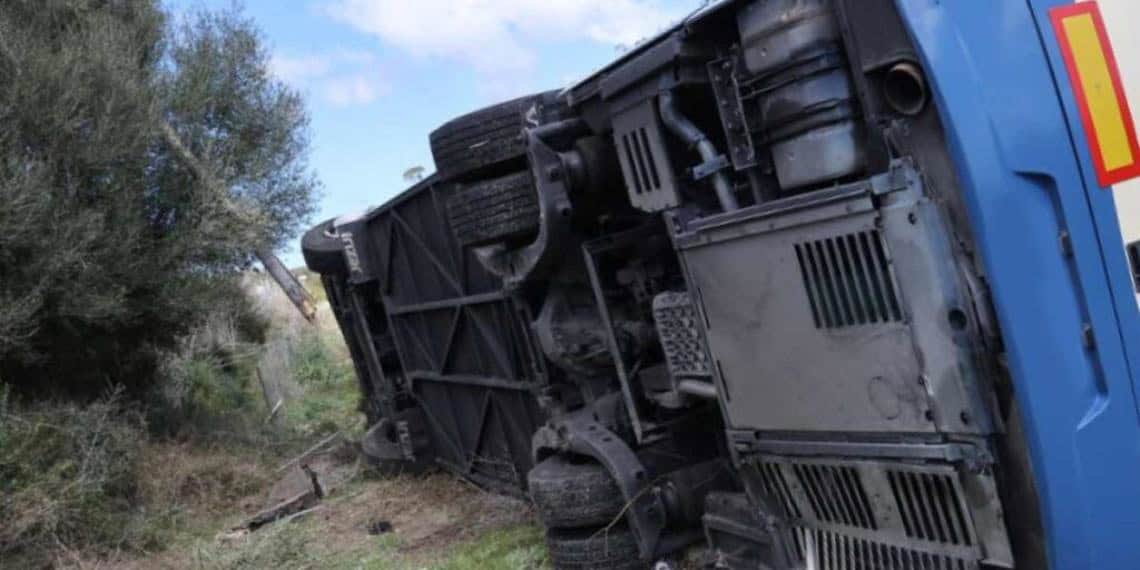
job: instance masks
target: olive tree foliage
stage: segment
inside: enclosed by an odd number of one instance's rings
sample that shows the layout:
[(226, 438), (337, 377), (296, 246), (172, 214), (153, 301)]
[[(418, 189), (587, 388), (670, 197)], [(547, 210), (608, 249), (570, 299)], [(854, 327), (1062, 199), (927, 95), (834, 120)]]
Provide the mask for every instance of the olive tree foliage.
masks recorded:
[(121, 384), (140, 394), (155, 377), (159, 357), (214, 309), (239, 311), (244, 303), (234, 278), (257, 250), (279, 247), (292, 237), (313, 208), (318, 185), (307, 163), (307, 116), (300, 96), (268, 75), (268, 55), (254, 26), (237, 12), (201, 13), (173, 23), (156, 0), (5, 0), (0, 3), (0, 380), (24, 392), (84, 396)]

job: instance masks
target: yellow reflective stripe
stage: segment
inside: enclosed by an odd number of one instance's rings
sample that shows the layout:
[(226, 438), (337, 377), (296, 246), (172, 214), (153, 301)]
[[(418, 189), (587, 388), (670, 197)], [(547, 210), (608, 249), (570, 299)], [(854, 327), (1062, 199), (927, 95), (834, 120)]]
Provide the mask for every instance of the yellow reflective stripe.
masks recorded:
[(1086, 97), (1089, 113), (1095, 132), (1094, 138), (1099, 148), (1105, 168), (1110, 171), (1131, 165), (1134, 161), (1121, 105), (1116, 95), (1108, 62), (1091, 15), (1086, 13), (1064, 18), (1062, 23), (1071, 48), (1075, 65)]

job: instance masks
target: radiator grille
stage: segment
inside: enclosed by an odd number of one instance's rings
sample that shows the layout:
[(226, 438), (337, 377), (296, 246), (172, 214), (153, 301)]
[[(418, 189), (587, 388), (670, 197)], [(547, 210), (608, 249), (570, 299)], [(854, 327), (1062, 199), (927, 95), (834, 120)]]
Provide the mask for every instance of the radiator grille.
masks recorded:
[(637, 195), (661, 189), (661, 181), (658, 173), (656, 161), (650, 144), (648, 135), (644, 127), (638, 127), (620, 136), (621, 149), (629, 166), (627, 181), (631, 190)]
[(891, 273), (885, 249), (878, 231), (871, 230), (796, 244), (795, 250), (816, 328), (830, 329), (903, 320), (902, 314)]
[(803, 488), (816, 519), (821, 521), (874, 530), (877, 526), (864, 488), (854, 467), (816, 464), (800, 464), (792, 467)]
[(891, 545), (820, 529), (797, 528), (794, 532), (794, 555), (809, 568), (817, 570), (975, 570), (979, 567), (975, 562), (951, 556), (926, 552), (900, 546)]
[(906, 534), (913, 538), (943, 543), (968, 546), (972, 544), (969, 524), (964, 513), (954, 481), (950, 475), (890, 470), (887, 475)]
[[(898, 564), (865, 567), (889, 569), (959, 568), (957, 560), (977, 560), (969, 557), (979, 553), (978, 537), (974, 528), (974, 517), (966, 502), (958, 473), (949, 465), (911, 465), (898, 463), (834, 459), (806, 459), (772, 456), (755, 462), (758, 486), (773, 514), (786, 520), (792, 529), (819, 529), (838, 534), (815, 537), (824, 541), (818, 554), (834, 559), (845, 548), (871, 556), (875, 548), (898, 553)], [(789, 537), (797, 556), (805, 556), (803, 535)], [(857, 562), (843, 566), (818, 566), (822, 568), (860, 568)], [(936, 552), (950, 558), (941, 559), (917, 553)], [(865, 544), (839, 536), (865, 538)]]
[(766, 495), (774, 500), (784, 518), (795, 520), (803, 517), (795, 501), (783, 471), (778, 464), (768, 463), (760, 463), (758, 467), (760, 474), (760, 482)]

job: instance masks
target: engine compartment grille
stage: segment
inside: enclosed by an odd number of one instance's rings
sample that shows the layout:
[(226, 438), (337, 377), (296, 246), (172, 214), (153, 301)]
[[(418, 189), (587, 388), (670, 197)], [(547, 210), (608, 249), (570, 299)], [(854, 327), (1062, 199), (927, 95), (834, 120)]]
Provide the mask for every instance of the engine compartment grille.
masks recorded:
[(890, 470), (887, 475), (907, 536), (924, 540), (969, 546), (972, 542), (967, 520), (962, 508), (961, 500), (953, 481), (948, 475)]
[(661, 187), (661, 182), (658, 174), (656, 162), (644, 127), (638, 127), (631, 131), (620, 135), (621, 150), (627, 163), (630, 167), (630, 175), (627, 181), (636, 195), (654, 191)]
[(613, 117), (613, 140), (631, 205), (645, 212), (657, 212), (680, 205), (680, 199), (674, 178), (674, 170), (666, 150), (666, 143), (653, 99), (649, 99), (622, 111)]
[[(791, 555), (803, 562), (814, 556), (815, 569), (882, 570), (977, 569), (991, 543), (980, 544), (976, 521), (1000, 520), (1000, 503), (996, 500), (971, 505), (965, 498), (965, 479), (971, 479), (973, 486), (993, 488), (992, 474), (960, 473), (953, 465), (939, 462), (920, 463), (891, 460), (827, 459), (761, 455), (754, 460), (753, 480), (771, 512), (788, 523), (787, 544)], [(1004, 527), (998, 535), (1005, 542)]]
[(793, 542), (797, 559), (814, 570), (976, 570), (980, 566), (975, 562), (943, 554), (925, 552), (825, 530), (817, 529), (798, 528), (794, 532)]
[(793, 470), (802, 484), (817, 519), (833, 523), (873, 530), (877, 528), (866, 493), (854, 468), (849, 466), (819, 465), (794, 465)]
[(869, 230), (795, 244), (796, 256), (816, 327), (831, 329), (904, 320), (890, 270), (890, 262), (878, 231)]

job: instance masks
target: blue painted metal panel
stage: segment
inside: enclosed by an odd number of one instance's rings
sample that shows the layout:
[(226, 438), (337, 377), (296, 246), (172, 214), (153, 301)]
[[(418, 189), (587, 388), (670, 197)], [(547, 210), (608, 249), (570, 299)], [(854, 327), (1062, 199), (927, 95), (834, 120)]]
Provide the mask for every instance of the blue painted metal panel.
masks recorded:
[[(1075, 148), (1067, 117), (1077, 117), (1070, 92), (1057, 86), (1068, 78), (1053, 71), (1060, 58), (1043, 10), (1060, 2), (1032, 0), (898, 0), (926, 68), (947, 133), (1001, 325), (1041, 500), (1051, 566), (1056, 569), (1140, 569), (1140, 428), (1129, 361), (1140, 328), (1131, 294), (1112, 202), (1107, 193), (1086, 183), (1093, 180), (1086, 150)], [(1074, 254), (1067, 258), (1058, 243), (1061, 231), (1069, 232)], [(1087, 326), (1096, 338), (1095, 349), (1086, 347), (1082, 330)]]
[(1084, 141), (1088, 140), (1081, 121), (1074, 94), (1068, 85), (1068, 78), (1056, 39), (1048, 20), (1048, 10), (1053, 7), (1073, 3), (1065, 0), (1032, 0), (1034, 15), (1042, 35), (1042, 43), (1053, 67), (1060, 97), (1073, 137), (1074, 151), (1079, 160), (1086, 195), (1096, 228), (1105, 271), (1111, 291), (1111, 300), (1117, 315), (1122, 344), (1129, 364), (1135, 402), (1140, 406), (1140, 328), (1140, 311), (1137, 307), (1135, 293), (1114, 202), (1108, 189), (1098, 185), (1090, 147)]

